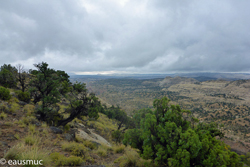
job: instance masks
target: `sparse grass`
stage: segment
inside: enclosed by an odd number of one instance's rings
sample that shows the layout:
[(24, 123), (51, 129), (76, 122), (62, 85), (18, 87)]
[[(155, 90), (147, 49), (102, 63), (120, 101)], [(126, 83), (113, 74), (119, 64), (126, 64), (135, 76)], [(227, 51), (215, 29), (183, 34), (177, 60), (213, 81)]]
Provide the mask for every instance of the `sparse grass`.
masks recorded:
[(26, 116), (32, 116), (34, 113), (35, 106), (30, 104), (26, 104), (23, 109), (24, 109), (24, 112), (26, 112)]
[(18, 160), (43, 160), (42, 162), (44, 166), (47, 166), (51, 164), (51, 159), (49, 156), (50, 150), (48, 149), (43, 148), (39, 147), (36, 145), (31, 147), (23, 143), (19, 143), (11, 148), (4, 156), (5, 159), (10, 160), (10, 159), (13, 160), (13, 159)]
[(76, 136), (75, 139), (76, 142), (81, 143), (85, 146), (91, 149), (92, 150), (97, 148), (97, 145), (96, 144), (91, 142), (91, 141), (83, 139), (78, 136)]
[(119, 145), (117, 145), (113, 146), (113, 149), (115, 153), (123, 153), (125, 148), (125, 145), (121, 144)]
[(15, 134), (14, 136), (18, 141), (20, 138), (19, 134)]
[(83, 142), (85, 140), (76, 135), (75, 137), (75, 141), (79, 143)]
[[(22, 120), (19, 120), (17, 123), (19, 126), (19, 127), (24, 128), (27, 126)], [(16, 125), (16, 122), (14, 122), (15, 123)]]
[[(37, 136), (29, 135), (25, 137), (24, 141), (22, 140), (20, 140), (21, 142), (11, 148), (4, 156), (5, 159), (10, 160), (8, 159), (23, 160), (43, 160), (42, 162), (44, 166), (47, 166), (51, 164), (51, 160), (49, 156), (50, 150), (46, 148), (43, 148), (42, 144), (41, 146), (40, 144), (41, 138), (40, 138)], [(16, 139), (20, 138), (18, 134), (15, 135)], [(31, 164), (30, 166), (32, 166)]]
[(125, 151), (124, 155), (118, 158), (113, 162), (118, 163), (119, 163), (119, 166), (122, 167), (135, 167), (133, 166), (139, 167), (152, 166), (152, 167), (155, 165), (149, 160), (145, 160), (141, 158), (139, 154), (138, 154), (136, 150), (135, 150), (130, 147), (126, 147), (125, 150)]
[(106, 157), (107, 155), (107, 150), (102, 147), (98, 147), (98, 149), (96, 151), (97, 154), (103, 157)]
[(4, 120), (7, 116), (7, 113), (6, 115), (3, 111), (0, 115), (0, 118)]
[(0, 111), (5, 112), (9, 111), (9, 109), (7, 105), (5, 104), (1, 104), (0, 107)]
[(37, 121), (35, 117), (33, 116), (28, 116), (26, 117), (22, 117), (18, 122), (19, 126), (21, 127), (25, 127), (31, 123), (33, 121)]
[(91, 142), (92, 141), (87, 140), (83, 140), (82, 143), (87, 147), (91, 149), (92, 149), (92, 150), (97, 148), (96, 144)]
[(53, 142), (51, 138), (47, 137), (43, 137), (42, 139), (44, 140), (41, 140), (42, 145), (45, 147), (52, 148), (53, 146)]
[(99, 146), (95, 151), (94, 149), (94, 153), (96, 153), (100, 156), (105, 157), (107, 156), (109, 151), (113, 151), (111, 150), (113, 149), (105, 145), (103, 145)]
[(61, 140), (57, 138), (57, 139), (53, 141), (53, 145), (56, 146), (61, 146), (60, 141), (61, 143)]
[(63, 150), (71, 152), (72, 155), (83, 157), (86, 157), (87, 151), (86, 147), (83, 144), (74, 142), (63, 142), (62, 144), (62, 148)]
[(45, 123), (46, 122), (42, 123), (41, 127), (43, 128), (47, 128), (49, 126)]
[[(20, 105), (17, 103), (18, 102), (18, 99), (17, 102), (16, 101), (16, 100), (14, 100), (10, 103), (11, 105), (11, 107), (9, 111), (13, 113), (14, 113), (18, 110), (20, 109)], [(11, 99), (15, 99), (17, 98), (13, 98)]]
[(63, 140), (62, 136), (60, 134), (56, 134), (57, 138), (57, 139), (62, 140)]
[[(24, 153), (22, 153), (20, 159), (23, 160), (38, 160), (38, 161), (42, 160), (42, 162), (43, 166), (47, 166), (51, 164), (51, 160), (49, 156), (49, 152), (51, 151), (46, 150), (42, 150), (37, 147), (34, 148)], [(27, 166), (34, 166), (34, 167), (38, 165), (24, 165)]]
[(38, 136), (31, 134), (27, 136), (24, 138), (24, 140), (26, 145), (32, 145), (30, 146), (34, 145), (38, 145), (41, 141), (41, 140)]
[(56, 166), (79, 166), (83, 161), (84, 160), (80, 157), (74, 156), (66, 157), (61, 154), (57, 152), (53, 152), (55, 153), (50, 154), (50, 158), (51, 158), (54, 163), (55, 161)]
[(43, 132), (42, 132), (45, 137), (47, 137), (49, 133), (47, 129), (43, 129)]
[(4, 156), (5, 159), (16, 159), (17, 160), (18, 159), (20, 155), (19, 154), (21, 153), (22, 149), (26, 148), (25, 147), (24, 145), (20, 143), (21, 144), (19, 144), (15, 146), (14, 146), (9, 150), (8, 151)]
[[(91, 126), (91, 125), (101, 133), (101, 135), (110, 140), (112, 140), (111, 133), (112, 130), (117, 130), (117, 128), (118, 128), (115, 120), (112, 120), (110, 119), (105, 115), (101, 113), (97, 113), (99, 114), (99, 118), (97, 120), (93, 121), (88, 121), (87, 125), (90, 126)], [(111, 123), (114, 122), (115, 122), (115, 124)]]
[(33, 134), (36, 132), (36, 128), (35, 125), (29, 124), (28, 129), (29, 127), (29, 132)]
[(113, 167), (114, 165), (114, 163), (113, 162), (107, 163), (104, 162), (102, 165), (104, 165), (106, 167)]
[(8, 126), (13, 126), (15, 124), (12, 122), (5, 122), (5, 125)]

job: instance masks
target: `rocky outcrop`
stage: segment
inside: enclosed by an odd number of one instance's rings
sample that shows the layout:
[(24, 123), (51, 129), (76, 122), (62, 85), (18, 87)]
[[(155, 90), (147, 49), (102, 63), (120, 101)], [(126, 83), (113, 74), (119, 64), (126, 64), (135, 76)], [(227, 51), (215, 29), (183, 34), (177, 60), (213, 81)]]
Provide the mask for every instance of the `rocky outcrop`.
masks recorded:
[(78, 123), (79, 124), (76, 124), (77, 129), (76, 136), (83, 139), (92, 141), (93, 142), (99, 144), (103, 144), (108, 146), (111, 147), (111, 144), (105, 139), (101, 136), (95, 133), (93, 129), (89, 129), (82, 124)]
[(62, 129), (52, 126), (50, 128), (51, 132), (55, 133), (56, 134), (62, 134), (63, 133)]

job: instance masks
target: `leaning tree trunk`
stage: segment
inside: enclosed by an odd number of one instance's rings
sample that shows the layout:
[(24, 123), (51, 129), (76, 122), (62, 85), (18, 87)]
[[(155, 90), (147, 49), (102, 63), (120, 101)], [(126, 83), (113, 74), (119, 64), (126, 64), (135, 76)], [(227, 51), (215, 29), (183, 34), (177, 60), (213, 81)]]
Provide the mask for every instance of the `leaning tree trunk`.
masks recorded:
[(68, 123), (70, 122), (80, 114), (80, 112), (75, 112), (71, 113), (69, 117), (65, 119), (59, 121), (57, 125), (58, 126), (64, 126)]
[(58, 126), (64, 126), (68, 123), (70, 122), (75, 118), (81, 114), (86, 115), (86, 108), (84, 107), (79, 107), (77, 108), (73, 111), (71, 113), (69, 117), (65, 119), (58, 121), (57, 127)]

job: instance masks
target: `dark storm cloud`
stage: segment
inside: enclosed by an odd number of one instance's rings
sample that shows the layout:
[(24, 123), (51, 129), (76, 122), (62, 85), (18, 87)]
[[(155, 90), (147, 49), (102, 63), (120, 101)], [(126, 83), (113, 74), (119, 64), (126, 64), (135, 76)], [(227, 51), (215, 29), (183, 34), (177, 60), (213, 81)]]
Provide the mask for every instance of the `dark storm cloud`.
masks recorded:
[(127, 0), (100, 0), (96, 1), (84, 0), (61, 1), (57, 0), (49, 1), (40, 0), (34, 1), (25, 0), (19, 1), (1, 1), (0, 12), (0, 53), (1, 63), (21, 63), (30, 69), (33, 63), (44, 61), (48, 62), (51, 67), (62, 70), (80, 72), (100, 71), (151, 73), (163, 72), (212, 71), (231, 72), (250, 71), (250, 58), (249, 54), (250, 46), (250, 23), (247, 19), (250, 15), (250, 2), (245, 0), (239, 1), (226, 0), (216, 1), (204, 1), (192, 0), (188, 1), (156, 0), (139, 0), (135, 1)]

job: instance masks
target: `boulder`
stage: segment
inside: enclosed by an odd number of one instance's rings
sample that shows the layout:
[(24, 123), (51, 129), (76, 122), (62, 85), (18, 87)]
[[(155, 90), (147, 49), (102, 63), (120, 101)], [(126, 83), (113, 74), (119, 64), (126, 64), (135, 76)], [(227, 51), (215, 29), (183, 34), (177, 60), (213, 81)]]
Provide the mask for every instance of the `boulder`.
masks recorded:
[(93, 132), (92, 130), (88, 129), (88, 130), (91, 134), (86, 133), (84, 130), (80, 129), (79, 128), (76, 134), (78, 137), (86, 140), (90, 140), (91, 141), (99, 144), (103, 144), (108, 146), (111, 147), (111, 144), (105, 139), (101, 136)]
[(78, 129), (73, 128), (75, 129), (70, 129), (67, 133), (63, 134), (64, 139), (68, 141), (74, 141), (75, 139), (75, 134), (77, 130)]
[(73, 141), (74, 139), (74, 138), (71, 134), (67, 133), (65, 133), (64, 135), (63, 133), (63, 138), (68, 141)]
[(53, 133), (58, 134), (62, 134), (63, 132), (61, 129), (53, 126), (50, 126), (50, 129)]
[(23, 101), (20, 101), (19, 102), (18, 101), (19, 105), (25, 106), (23, 105), (29, 104)]

